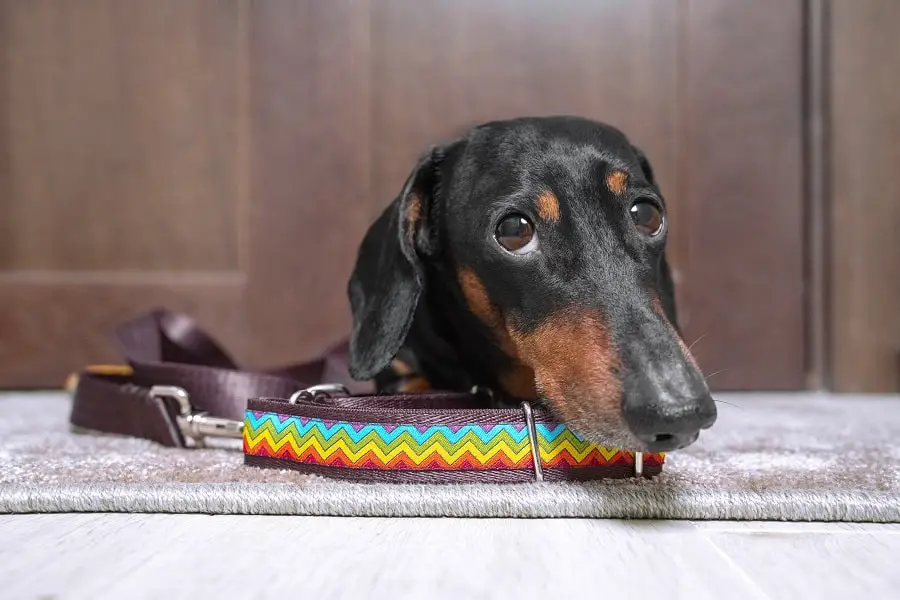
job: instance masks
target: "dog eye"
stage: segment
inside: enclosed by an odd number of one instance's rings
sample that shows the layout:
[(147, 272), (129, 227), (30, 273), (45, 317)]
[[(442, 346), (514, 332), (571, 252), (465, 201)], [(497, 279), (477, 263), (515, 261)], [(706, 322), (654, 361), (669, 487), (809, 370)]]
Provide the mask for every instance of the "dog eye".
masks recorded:
[(498, 225), (495, 232), (495, 237), (498, 243), (508, 251), (520, 254), (525, 253), (533, 246), (536, 241), (533, 224), (525, 217), (518, 214), (513, 214), (505, 217)]
[(661, 212), (657, 206), (653, 203), (648, 201), (639, 201), (632, 205), (630, 211), (631, 217), (635, 225), (641, 233), (651, 237), (658, 235), (662, 229), (663, 223), (663, 217)]

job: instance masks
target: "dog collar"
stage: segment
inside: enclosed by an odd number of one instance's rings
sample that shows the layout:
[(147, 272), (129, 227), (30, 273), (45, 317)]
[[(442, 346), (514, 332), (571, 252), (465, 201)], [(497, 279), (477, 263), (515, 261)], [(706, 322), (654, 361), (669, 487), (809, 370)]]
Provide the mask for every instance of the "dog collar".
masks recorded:
[(513, 482), (651, 476), (661, 472), (664, 456), (612, 449), (587, 442), (560, 423), (554, 421), (548, 412), (523, 402), (521, 410), (458, 407), (472, 400), (466, 395), (436, 395), (354, 398), (336, 404), (319, 399), (291, 402), (269, 399), (250, 400), (241, 431), (246, 464), (255, 466), (293, 469), (308, 473), (353, 480), (431, 483), (446, 482)]

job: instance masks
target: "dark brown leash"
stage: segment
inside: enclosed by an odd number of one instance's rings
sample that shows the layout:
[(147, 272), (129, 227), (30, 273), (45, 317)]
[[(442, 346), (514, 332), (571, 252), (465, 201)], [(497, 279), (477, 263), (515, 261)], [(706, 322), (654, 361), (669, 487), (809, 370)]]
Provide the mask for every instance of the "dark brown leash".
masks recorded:
[(651, 476), (661, 472), (665, 456), (605, 448), (582, 440), (542, 408), (523, 401), (520, 408), (486, 408), (486, 398), (479, 393), (437, 392), (375, 396), (371, 383), (355, 382), (348, 376), (346, 343), (330, 349), (322, 358), (302, 364), (255, 372), (241, 370), (227, 353), (189, 317), (158, 309), (123, 324), (115, 332), (127, 366), (118, 373), (90, 366), (78, 374), (69, 422), (83, 429), (143, 438), (171, 447), (200, 448), (209, 437), (242, 438), (246, 464), (257, 467), (286, 469), (356, 481), (452, 483), (552, 481)]

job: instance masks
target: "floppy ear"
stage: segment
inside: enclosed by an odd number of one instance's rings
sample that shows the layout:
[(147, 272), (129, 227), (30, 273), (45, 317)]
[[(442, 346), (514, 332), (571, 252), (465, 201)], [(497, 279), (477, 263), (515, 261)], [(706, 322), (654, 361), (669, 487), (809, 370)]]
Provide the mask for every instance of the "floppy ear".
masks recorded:
[(425, 223), (438, 183), (438, 169), (442, 153), (442, 148), (434, 148), (422, 157), (406, 181), (400, 194), (369, 229), (359, 249), (356, 264), (349, 282), (348, 291), (353, 320), (349, 344), (349, 373), (356, 380), (371, 379), (388, 365), (402, 345), (410, 328), (424, 285), (424, 270), (417, 247), (417, 237), (428, 228)]
[[(667, 317), (680, 335), (681, 333), (680, 327), (677, 320), (677, 312), (675, 295), (674, 282), (665, 251), (664, 250), (660, 260), (659, 270), (660, 294), (660, 300)], [(639, 148), (632, 144), (632, 149), (637, 157), (639, 165), (646, 178), (651, 185), (658, 186), (653, 169), (645, 153)]]

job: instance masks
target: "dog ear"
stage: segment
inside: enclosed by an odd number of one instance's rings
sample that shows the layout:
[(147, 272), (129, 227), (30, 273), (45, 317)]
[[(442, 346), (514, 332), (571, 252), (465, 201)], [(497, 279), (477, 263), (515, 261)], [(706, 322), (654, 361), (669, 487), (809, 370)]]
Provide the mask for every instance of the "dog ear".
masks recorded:
[(406, 181), (400, 194), (371, 226), (363, 239), (348, 286), (353, 322), (349, 343), (349, 370), (352, 377), (358, 380), (371, 379), (388, 365), (402, 345), (409, 331), (424, 285), (425, 275), (419, 247), (427, 241), (429, 227), (426, 220), (439, 185), (439, 168), (443, 148), (434, 148), (421, 157)]

